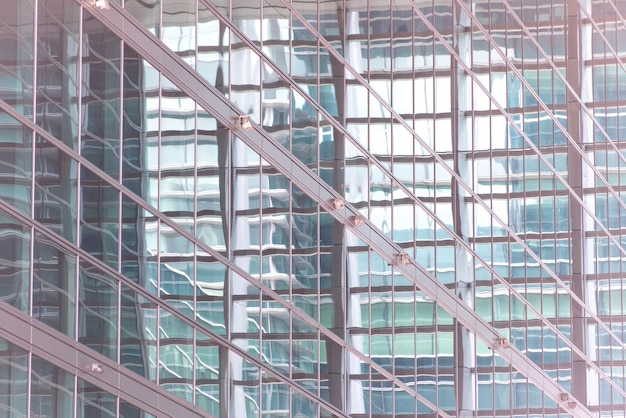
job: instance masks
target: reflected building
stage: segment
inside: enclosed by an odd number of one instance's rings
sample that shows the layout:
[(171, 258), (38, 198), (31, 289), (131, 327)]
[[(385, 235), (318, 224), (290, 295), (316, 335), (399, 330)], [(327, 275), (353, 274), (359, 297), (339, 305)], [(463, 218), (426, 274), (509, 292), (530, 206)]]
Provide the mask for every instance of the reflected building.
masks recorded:
[[(393, 417), (623, 417), (626, 409), (626, 278), (626, 176), (626, 120), (621, 113), (626, 101), (626, 2), (619, 0), (522, 1), (410, 0), (149, 0), (5, 0), (0, 15), (0, 310), (0, 417)], [(251, 131), (239, 124), (241, 114), (251, 117)]]

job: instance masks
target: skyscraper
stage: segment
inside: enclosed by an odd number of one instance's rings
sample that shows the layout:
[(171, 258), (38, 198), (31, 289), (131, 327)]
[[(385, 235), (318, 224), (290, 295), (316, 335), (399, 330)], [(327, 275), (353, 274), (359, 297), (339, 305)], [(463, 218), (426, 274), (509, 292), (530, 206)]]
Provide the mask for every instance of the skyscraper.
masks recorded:
[(408, 417), (625, 417), (626, 282), (626, 145), (626, 1), (620, 0), (261, 0), (0, 0), (0, 417), (8, 417)]

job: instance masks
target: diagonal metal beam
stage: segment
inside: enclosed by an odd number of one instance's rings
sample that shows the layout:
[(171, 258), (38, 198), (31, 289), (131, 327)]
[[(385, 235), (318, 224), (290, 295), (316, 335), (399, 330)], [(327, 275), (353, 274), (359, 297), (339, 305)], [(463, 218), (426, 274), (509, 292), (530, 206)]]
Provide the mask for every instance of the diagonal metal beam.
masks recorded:
[[(157, 69), (167, 76), (176, 86), (195, 100), (228, 128), (236, 132), (239, 138), (317, 202), (335, 218), (343, 224), (381, 256), (392, 263), (403, 250), (377, 230), (368, 220), (359, 228), (352, 225), (352, 218), (360, 213), (350, 205), (338, 210), (334, 208), (332, 201), (341, 197), (284, 148), (262, 130), (244, 131), (238, 125), (238, 117), (243, 114), (216, 89), (208, 84), (183, 61), (171, 51), (165, 49), (155, 37), (149, 33), (116, 5), (112, 3), (109, 10), (99, 10), (89, 4), (85, 4), (92, 14), (136, 49)], [(400, 263), (395, 267), (467, 328), (495, 350), (501, 356), (564, 409), (575, 416), (594, 416), (585, 406), (572, 407), (562, 394), (568, 393), (542, 369), (512, 345), (498, 343), (500, 336), (496, 329), (481, 318), (413, 260), (407, 264)]]
[[(160, 386), (88, 347), (78, 343), (73, 339), (5, 302), (0, 302), (0, 317), (11, 319), (0, 321), (0, 337), (20, 347), (74, 375), (114, 395), (155, 416), (182, 417), (213, 417), (205, 411), (177, 397)], [(101, 370), (91, 371), (91, 364), (101, 366)]]

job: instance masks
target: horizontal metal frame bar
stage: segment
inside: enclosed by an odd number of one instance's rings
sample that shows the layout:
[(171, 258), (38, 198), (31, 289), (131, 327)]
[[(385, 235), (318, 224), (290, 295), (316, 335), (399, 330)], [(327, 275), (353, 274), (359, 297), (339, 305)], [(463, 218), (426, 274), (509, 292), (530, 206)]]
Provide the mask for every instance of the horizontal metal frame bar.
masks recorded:
[[(0, 302), (0, 315), (3, 319), (0, 323), (0, 337), (20, 347), (78, 377), (118, 397), (155, 416), (182, 417), (214, 417), (206, 412), (174, 395), (158, 385), (75, 340), (4, 302)], [(102, 365), (102, 372), (90, 372), (90, 367), (93, 363)]]
[[(348, 205), (340, 210), (335, 210), (332, 204), (333, 200), (341, 197), (312, 173), (298, 160), (279, 144), (263, 132), (258, 130), (246, 131), (240, 129), (237, 123), (239, 115), (244, 115), (230, 103), (212, 86), (208, 85), (175, 54), (160, 47), (153, 35), (146, 36), (144, 27), (139, 26), (132, 29), (125, 25), (123, 32), (123, 39), (140, 50), (151, 64), (168, 76), (171, 82), (195, 100), (226, 126), (238, 133), (238, 137), (281, 172), (308, 195), (314, 199), (334, 217), (367, 243), (381, 256), (391, 262), (401, 250), (396, 244), (392, 242), (367, 221), (358, 229), (351, 224), (351, 218), (360, 213)], [(515, 347), (510, 346), (503, 348), (496, 344), (499, 334), (491, 326), (457, 298), (426, 271), (412, 261), (409, 265), (400, 264), (395, 267), (416, 284), (423, 292), (427, 294), (471, 331), (493, 348), (506, 360), (540, 389), (544, 391), (567, 411), (589, 417), (593, 416), (586, 406), (580, 406), (575, 410), (561, 399), (561, 393), (568, 393), (538, 366), (532, 362)], [(122, 22), (133, 23), (133, 19), (125, 16), (125, 12), (120, 13), (114, 3), (109, 10), (96, 10), (92, 12), (111, 29), (116, 26), (113, 15)], [(126, 35), (133, 34), (132, 38)]]

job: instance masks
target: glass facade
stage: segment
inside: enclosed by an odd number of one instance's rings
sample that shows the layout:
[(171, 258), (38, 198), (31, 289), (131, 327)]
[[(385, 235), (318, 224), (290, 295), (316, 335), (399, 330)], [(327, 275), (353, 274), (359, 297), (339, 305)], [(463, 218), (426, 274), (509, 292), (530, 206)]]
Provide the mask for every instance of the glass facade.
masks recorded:
[[(622, 0), (316, 0), (0, 0), (0, 308), (7, 320), (0, 323), (0, 417), (129, 417), (176, 416), (176, 408), (186, 408), (186, 416), (245, 417), (626, 417), (626, 137), (626, 1)], [(152, 406), (142, 391), (156, 392), (164, 403)], [(38, 346), (45, 336), (65, 344)], [(34, 329), (30, 339), (20, 337), (23, 328)]]

